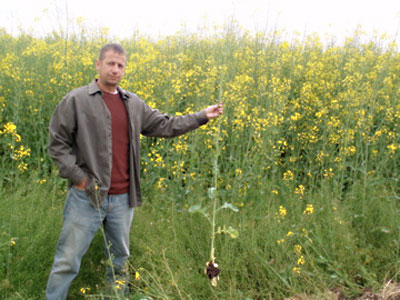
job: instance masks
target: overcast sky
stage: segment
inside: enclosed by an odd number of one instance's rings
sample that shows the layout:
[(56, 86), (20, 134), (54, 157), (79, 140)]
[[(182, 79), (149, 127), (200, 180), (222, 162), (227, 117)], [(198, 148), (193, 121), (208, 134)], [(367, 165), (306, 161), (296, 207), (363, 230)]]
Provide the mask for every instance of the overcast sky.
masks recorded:
[(241, 26), (252, 31), (270, 31), (276, 28), (291, 33), (295, 31), (301, 34), (318, 33), (322, 36), (327, 33), (339, 38), (351, 36), (358, 25), (370, 36), (375, 31), (395, 37), (400, 26), (400, 0), (246, 0), (153, 0), (114, 0), (110, 1), (96, 0), (2, 0), (0, 14), (0, 27), (6, 28), (9, 33), (18, 33), (20, 28), (31, 31), (38, 35), (42, 35), (51, 30), (65, 29), (69, 18), (69, 30), (72, 30), (71, 20), (83, 20), (86, 27), (93, 28), (105, 27), (110, 29), (110, 34), (117, 37), (129, 37), (135, 31), (154, 36), (173, 34), (183, 28), (192, 32), (206, 25), (211, 28), (215, 25), (222, 25), (231, 18), (235, 19)]

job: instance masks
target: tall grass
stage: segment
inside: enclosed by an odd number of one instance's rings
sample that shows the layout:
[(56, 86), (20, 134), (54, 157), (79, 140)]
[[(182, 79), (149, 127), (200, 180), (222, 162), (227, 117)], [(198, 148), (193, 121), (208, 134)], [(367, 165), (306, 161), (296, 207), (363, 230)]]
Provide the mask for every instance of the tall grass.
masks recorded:
[[(377, 291), (389, 279), (398, 280), (399, 256), (399, 139), (400, 101), (399, 55), (395, 45), (384, 46), (380, 39), (361, 44), (358, 32), (341, 46), (324, 46), (313, 35), (301, 40), (284, 41), (278, 34), (249, 36), (234, 26), (208, 36), (176, 35), (157, 41), (137, 36), (121, 41), (128, 53), (128, 68), (121, 87), (136, 93), (152, 106), (171, 114), (194, 112), (221, 99), (224, 103), (224, 116), (189, 134), (172, 140), (142, 138), (142, 177), (144, 205), (136, 210), (132, 228), (130, 265), (132, 298), (178, 299), (277, 299), (299, 294), (319, 295), (329, 290), (340, 290), (349, 297), (359, 294), (367, 287)], [(57, 178), (57, 171), (46, 153), (48, 121), (56, 105), (70, 89), (89, 83), (96, 76), (94, 64), (98, 51), (109, 38), (102, 36), (72, 36), (67, 41), (56, 33), (40, 40), (24, 33), (15, 38), (2, 31), (0, 35), (0, 165), (0, 297), (7, 299), (42, 299), (61, 225), (66, 183)], [(101, 298), (106, 294), (103, 276), (107, 263), (104, 258), (100, 232), (84, 259), (80, 274), (71, 287), (71, 300), (86, 297)], [(218, 287), (212, 287), (204, 272), (210, 253), (210, 235), (223, 226), (237, 229), (240, 237), (231, 240), (229, 234), (216, 236), (213, 246), (221, 272)], [(200, 214), (189, 213), (196, 207), (212, 211), (214, 197), (209, 197), (209, 190), (218, 190), (218, 202), (239, 208), (239, 213), (220, 209), (213, 225)]]

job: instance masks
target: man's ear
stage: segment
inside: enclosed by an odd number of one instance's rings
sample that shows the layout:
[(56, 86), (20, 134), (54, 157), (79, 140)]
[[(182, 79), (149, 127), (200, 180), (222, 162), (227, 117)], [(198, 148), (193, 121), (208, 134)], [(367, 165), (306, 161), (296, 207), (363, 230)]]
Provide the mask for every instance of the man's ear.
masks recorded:
[(98, 58), (96, 61), (96, 70), (98, 70), (100, 65), (100, 61)]

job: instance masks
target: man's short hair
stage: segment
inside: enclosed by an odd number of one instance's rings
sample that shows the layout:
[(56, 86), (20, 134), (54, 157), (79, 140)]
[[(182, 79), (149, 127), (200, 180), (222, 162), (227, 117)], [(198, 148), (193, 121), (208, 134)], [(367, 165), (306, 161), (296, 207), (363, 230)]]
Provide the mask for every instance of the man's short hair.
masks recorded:
[(118, 54), (126, 56), (126, 53), (123, 47), (119, 44), (114, 43), (110, 43), (105, 45), (101, 48), (99, 56), (99, 60), (101, 61), (104, 59), (105, 53), (111, 50)]

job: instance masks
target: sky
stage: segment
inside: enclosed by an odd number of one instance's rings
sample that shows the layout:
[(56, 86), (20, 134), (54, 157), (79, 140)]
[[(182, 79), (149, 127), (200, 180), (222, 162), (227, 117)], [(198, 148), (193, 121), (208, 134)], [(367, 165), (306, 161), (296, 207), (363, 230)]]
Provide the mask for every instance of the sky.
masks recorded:
[(98, 0), (2, 0), (0, 15), (0, 27), (5, 28), (9, 34), (18, 34), (22, 29), (40, 36), (52, 31), (66, 30), (73, 31), (79, 30), (77, 23), (81, 23), (85, 28), (108, 28), (111, 35), (120, 38), (129, 37), (135, 32), (157, 37), (173, 34), (179, 31), (198, 32), (207, 28), (212, 30), (216, 26), (221, 26), (233, 20), (243, 28), (253, 32), (271, 32), (276, 29), (287, 34), (307, 35), (312, 33), (316, 33), (323, 37), (328, 35), (339, 40), (351, 36), (358, 27), (369, 36), (384, 34), (400, 42), (397, 32), (400, 30), (400, 0), (243, 0), (139, 0), (114, 0), (110, 1)]

